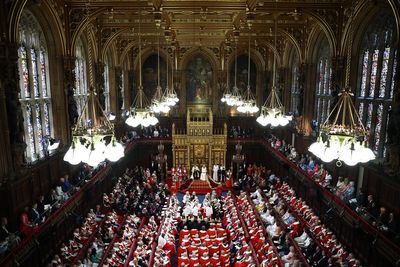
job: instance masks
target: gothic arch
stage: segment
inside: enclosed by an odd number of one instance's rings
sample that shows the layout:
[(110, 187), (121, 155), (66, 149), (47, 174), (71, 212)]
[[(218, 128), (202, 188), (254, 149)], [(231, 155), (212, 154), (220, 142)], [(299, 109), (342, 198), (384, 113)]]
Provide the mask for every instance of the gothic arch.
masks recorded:
[(178, 63), (177, 69), (180, 70), (184, 70), (186, 67), (188, 63), (192, 58), (193, 56), (197, 54), (201, 54), (205, 56), (210, 62), (211, 63), (214, 70), (215, 71), (216, 71), (220, 70), (220, 66), (219, 61), (211, 50), (207, 48), (201, 47), (194, 47), (189, 50), (184, 54), (182, 58)]
[[(259, 72), (265, 69), (266, 65), (266, 63), (263, 57), (259, 51), (253, 48), (251, 48), (250, 58), (254, 63), (256, 66), (258, 72)], [(244, 48), (246, 49), (238, 49), (237, 54), (233, 51), (229, 56), (226, 62), (226, 64), (225, 68), (231, 69), (232, 65), (233, 66), (235, 59), (235, 54), (237, 58), (238, 57), (243, 55), (247, 55), (247, 51), (248, 49)]]
[(310, 15), (311, 16), (315, 19), (317, 24), (325, 35), (327, 39), (332, 51), (336, 51), (336, 48), (338, 44), (338, 42), (335, 36), (336, 36), (333, 30), (327, 21), (320, 15), (314, 12), (308, 11), (310, 12), (305, 11), (305, 13)]
[(399, 42), (400, 38), (400, 3), (396, 0), (388, 0), (389, 4), (391, 7), (393, 11), (395, 18), (396, 24), (395, 22), (397, 34), (397, 42)]
[(320, 48), (322, 43), (324, 42), (328, 45), (331, 55), (333, 55), (335, 50), (324, 31), (319, 27), (316, 24), (312, 29), (308, 39), (307, 42), (307, 46), (306, 55), (304, 59), (307, 62), (311, 63), (315, 63), (317, 59), (316, 59), (319, 49)]
[[(69, 45), (72, 47), (70, 48), (75, 47), (75, 43), (79, 35), (86, 29), (93, 27), (92, 21), (93, 22), (97, 17), (97, 16), (102, 14), (108, 8), (101, 8), (96, 10), (90, 15), (91, 16), (84, 18), (80, 24), (79, 24), (71, 37), (71, 42)], [(101, 52), (96, 50), (96, 54)]]
[(288, 32), (284, 30), (277, 30), (282, 33), (282, 35), (286, 37), (297, 51), (298, 54), (301, 62), (304, 60), (304, 56), (302, 52), (299, 44), (295, 38)]
[[(371, 6), (359, 7), (364, 9), (359, 11), (355, 13), (355, 19), (352, 26), (353, 28), (358, 30), (354, 31), (353, 37), (352, 54), (357, 54), (359, 50), (362, 45), (363, 39), (367, 30), (371, 24), (381, 23), (381, 27), (389, 26), (386, 24), (389, 23), (391, 18), (393, 21), (393, 25), (396, 29), (396, 19), (391, 9), (386, 5), (381, 5), (375, 6), (369, 5)], [(345, 55), (347, 51), (347, 47), (349, 40), (349, 23), (348, 23), (344, 34), (347, 38), (343, 38), (342, 50), (342, 54)], [(397, 36), (393, 41), (397, 41), (399, 37)]]
[[(150, 46), (143, 49), (142, 50), (142, 64), (152, 55), (157, 55), (157, 47), (155, 46)], [(167, 59), (169, 56), (167, 51), (161, 47), (160, 48), (160, 58), (167, 60)], [(136, 57), (134, 63), (135, 69), (138, 69), (139, 61), (138, 57)], [(170, 57), (168, 61), (169, 67), (169, 68), (172, 68), (172, 62)], [(171, 70), (173, 69), (169, 69)]]
[(322, 46), (324, 46), (324, 49), (328, 50), (330, 51), (328, 51), (331, 57), (334, 53), (328, 39), (325, 34), (321, 31), (319, 31), (317, 35), (317, 32), (310, 41), (310, 45), (312, 42), (313, 46), (310, 46), (309, 52), (308, 55), (308, 59), (307, 61), (312, 64), (316, 64), (318, 59), (318, 56), (320, 52)]
[[(39, 6), (33, 5), (28, 6), (24, 5), (19, 7), (21, 8), (18, 13), (18, 17), (15, 24), (10, 24), (10, 33), (12, 33), (12, 36), (10, 36), (10, 40), (18, 42), (18, 27), (22, 12), (25, 10), (29, 11), (35, 18), (40, 25), (45, 36), (48, 47), (47, 47), (51, 53), (51, 54), (56, 56), (65, 54), (66, 50), (64, 30), (59, 19), (52, 8), (47, 4)], [(52, 26), (56, 24), (56, 27)]]
[[(115, 42), (114, 42), (117, 38), (119, 36), (123, 33), (131, 29), (129, 28), (124, 28), (117, 31), (110, 36), (104, 44), (101, 53), (101, 58), (104, 58), (104, 56), (107, 50), (110, 46), (115, 45)], [(117, 56), (119, 55), (115, 55), (114, 60), (115, 58), (115, 65), (122, 65), (122, 62), (120, 57)]]

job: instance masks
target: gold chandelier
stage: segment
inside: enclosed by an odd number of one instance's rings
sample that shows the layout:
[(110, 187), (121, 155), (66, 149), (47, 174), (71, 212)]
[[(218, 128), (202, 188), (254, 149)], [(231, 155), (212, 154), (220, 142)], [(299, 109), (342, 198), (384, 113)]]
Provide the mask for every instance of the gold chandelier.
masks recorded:
[[(94, 167), (106, 159), (113, 162), (117, 161), (124, 156), (124, 146), (116, 140), (114, 129), (114, 125), (112, 124), (102, 108), (96, 95), (92, 87), (84, 107), (72, 132), (73, 137), (72, 143), (65, 155), (63, 159), (73, 165), (83, 162)], [(99, 120), (97, 114), (97, 110), (101, 110), (102, 120)], [(85, 114), (89, 114), (89, 119), (85, 120), (84, 118)]]
[[(292, 118), (292, 116), (285, 115), (285, 110), (280, 100), (276, 90), (276, 57), (274, 52), (273, 65), (273, 73), (272, 86), (271, 91), (265, 102), (261, 108), (261, 111), (259, 116), (256, 120), (260, 125), (264, 126), (271, 125), (271, 127), (285, 126), (289, 123)], [(274, 43), (275, 49), (277, 46), (277, 19), (275, 19), (274, 26)]]
[[(147, 98), (144, 92), (142, 84), (142, 61), (141, 38), (141, 16), (139, 22), (139, 83), (138, 92), (134, 100), (130, 109), (129, 115), (125, 122), (128, 125), (132, 127), (136, 127), (140, 125), (147, 127), (152, 125), (156, 125), (158, 123), (158, 119), (154, 116), (153, 112), (150, 107), (150, 102)], [(138, 14), (141, 15), (141, 12)]]
[(344, 163), (349, 166), (353, 166), (359, 163), (365, 163), (371, 160), (375, 159), (375, 155), (368, 146), (368, 133), (361, 121), (353, 103), (352, 97), (354, 96), (351, 92), (349, 83), (350, 77), (350, 65), (352, 42), (352, 24), (353, 14), (351, 14), (349, 30), (349, 41), (347, 53), (345, 84), (344, 88), (339, 95), (339, 99), (326, 120), (321, 126), (319, 135), (317, 141), (312, 144), (308, 150), (323, 161), (327, 163), (337, 159), (336, 165), (339, 167)]

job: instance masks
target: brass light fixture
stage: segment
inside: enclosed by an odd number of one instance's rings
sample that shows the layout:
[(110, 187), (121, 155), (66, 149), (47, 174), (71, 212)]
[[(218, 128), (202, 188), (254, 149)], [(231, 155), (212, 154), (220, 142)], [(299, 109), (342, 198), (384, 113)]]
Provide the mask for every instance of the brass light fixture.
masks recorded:
[[(261, 108), (260, 114), (256, 121), (261, 125), (264, 126), (270, 125), (272, 127), (282, 126), (286, 126), (290, 121), (293, 117), (285, 115), (284, 110), (285, 110), (280, 100), (276, 90), (276, 57), (274, 52), (273, 65), (273, 73), (272, 86), (271, 91), (265, 102)], [(275, 49), (277, 46), (277, 18), (275, 18), (274, 25), (274, 43)]]
[(349, 29), (349, 40), (347, 54), (345, 86), (339, 95), (339, 99), (326, 120), (320, 127), (320, 133), (318, 139), (310, 146), (308, 150), (323, 161), (327, 163), (337, 159), (336, 164), (339, 167), (344, 163), (349, 166), (353, 166), (359, 163), (365, 163), (371, 160), (375, 159), (375, 155), (367, 145), (368, 137), (368, 133), (361, 121), (353, 103), (350, 85), (350, 70), (353, 29), (352, 25), (353, 19), (353, 14), (351, 14)]

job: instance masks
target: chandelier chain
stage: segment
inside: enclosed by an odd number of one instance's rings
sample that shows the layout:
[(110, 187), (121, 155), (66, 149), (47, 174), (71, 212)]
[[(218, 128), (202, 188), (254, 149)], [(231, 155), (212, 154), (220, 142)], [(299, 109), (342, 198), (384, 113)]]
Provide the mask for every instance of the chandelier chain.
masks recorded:
[(354, 10), (354, 6), (352, 4), (351, 11), (349, 21), (349, 29), (348, 34), (349, 38), (347, 50), (346, 68), (345, 81), (345, 88), (349, 88), (350, 84), (350, 78), (351, 58), (352, 53), (353, 33), (353, 19), (354, 13), (353, 15)]

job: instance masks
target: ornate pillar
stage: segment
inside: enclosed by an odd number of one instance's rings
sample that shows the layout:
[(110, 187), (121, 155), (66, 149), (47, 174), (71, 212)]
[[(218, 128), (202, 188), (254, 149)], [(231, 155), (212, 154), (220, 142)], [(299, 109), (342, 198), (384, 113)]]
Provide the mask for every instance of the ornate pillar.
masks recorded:
[[(336, 104), (338, 99), (338, 95), (341, 90), (344, 86), (344, 78), (345, 62), (343, 57), (337, 56), (336, 57), (332, 57), (332, 67), (331, 88), (331, 94), (333, 98), (331, 102), (330, 110), (334, 109), (333, 108)], [(355, 92), (356, 88), (354, 86), (351, 91)], [(353, 63), (352, 69), (356, 69), (357, 65), (356, 67)], [(354, 83), (356, 83), (356, 77), (354, 74)]]
[(311, 131), (311, 121), (313, 117), (314, 113), (315, 99), (315, 89), (314, 91), (315, 86), (314, 81), (315, 75), (315, 71), (313, 72), (314, 65), (309, 63), (302, 63), (299, 68), (299, 88), (300, 92), (299, 101), (299, 119), (298, 124), (301, 132), (306, 136), (310, 135)]
[(104, 67), (105, 67), (104, 63), (100, 62), (96, 62), (98, 63), (95, 63), (95, 88), (94, 88), (97, 94), (101, 106), (105, 111), (105, 100), (104, 89), (105, 91), (104, 84), (105, 84), (104, 77)]
[[(396, 76), (395, 81), (394, 97), (392, 106), (392, 110), (390, 112), (388, 125), (387, 129), (388, 139), (386, 145), (387, 149), (387, 153), (385, 157), (386, 164), (388, 168), (388, 175), (400, 175), (400, 86), (400, 77), (399, 73), (400, 69), (400, 64), (397, 64)], [(400, 48), (400, 42), (398, 46), (398, 52)]]
[(135, 72), (134, 69), (132, 69), (128, 71), (128, 86), (125, 91), (129, 91), (127, 92), (125, 92), (126, 97), (125, 98), (125, 107), (128, 108), (132, 105), (134, 98), (136, 94), (135, 92), (136, 90)]
[[(0, 80), (2, 81), (3, 93), (0, 94), (1, 98), (5, 99), (6, 112), (0, 114), (7, 114), (7, 119), (1, 119), (3, 125), (8, 122), (8, 127), (2, 127), (1, 134), (4, 138), (4, 143), (0, 144), (3, 150), (3, 155), (0, 156), (4, 161), (4, 165), (7, 161), (8, 166), (13, 166), (14, 169), (9, 169), (9, 167), (4, 167), (7, 172), (16, 173), (24, 162), (24, 155), (26, 147), (26, 144), (24, 140), (24, 119), (22, 110), (18, 95), (20, 90), (19, 85), (18, 62), (18, 45), (14, 43), (1, 43), (0, 46), (1, 53), (0, 54), (0, 69), (2, 69)], [(12, 158), (12, 164), (8, 161)], [(4, 105), (4, 103), (0, 103), (0, 105)]]
[(7, 110), (5, 92), (5, 88), (2, 84), (2, 80), (0, 78), (0, 146), (4, 149), (2, 154), (0, 152), (0, 185), (6, 182), (6, 180), (12, 168), (12, 160), (10, 152), (9, 154), (10, 148), (10, 143), (9, 134), (10, 134), (8, 126)]
[(79, 116), (78, 111), (77, 104), (74, 97), (74, 92), (76, 84), (75, 63), (75, 58), (71, 56), (64, 56), (63, 60), (64, 70), (64, 84), (66, 100), (66, 104), (68, 112), (68, 118), (69, 128), (72, 129), (72, 128), (77, 122)]
[(115, 83), (114, 81), (115, 87), (114, 85), (115, 89), (114, 97), (110, 99), (115, 99), (115, 109), (113, 109), (113, 105), (111, 105), (112, 110), (115, 110), (117, 118), (118, 119), (119, 119), (121, 114), (121, 110), (123, 106), (123, 93), (122, 91), (123, 87), (123, 83), (124, 81), (122, 80), (123, 76), (122, 77), (123, 71), (121, 67), (115, 67), (114, 72), (115, 72), (114, 76)]

